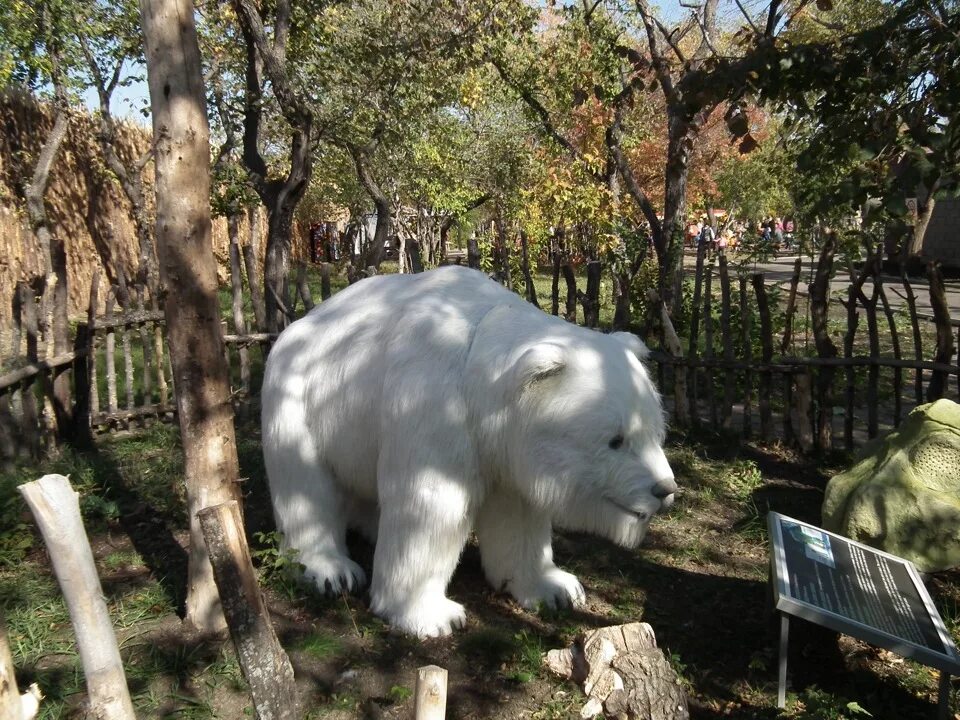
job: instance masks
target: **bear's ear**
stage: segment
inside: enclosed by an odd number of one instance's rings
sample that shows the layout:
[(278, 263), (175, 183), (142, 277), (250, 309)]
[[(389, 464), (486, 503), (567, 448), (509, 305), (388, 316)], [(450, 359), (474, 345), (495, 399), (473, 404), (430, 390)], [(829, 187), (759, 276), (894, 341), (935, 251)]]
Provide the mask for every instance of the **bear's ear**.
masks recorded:
[(640, 338), (633, 333), (625, 332), (613, 332), (610, 336), (621, 343), (641, 361), (647, 360), (651, 351)]
[(564, 348), (552, 343), (541, 343), (526, 350), (518, 360), (514, 370), (518, 390), (522, 391), (533, 384), (550, 377), (557, 375), (563, 371), (567, 364)]

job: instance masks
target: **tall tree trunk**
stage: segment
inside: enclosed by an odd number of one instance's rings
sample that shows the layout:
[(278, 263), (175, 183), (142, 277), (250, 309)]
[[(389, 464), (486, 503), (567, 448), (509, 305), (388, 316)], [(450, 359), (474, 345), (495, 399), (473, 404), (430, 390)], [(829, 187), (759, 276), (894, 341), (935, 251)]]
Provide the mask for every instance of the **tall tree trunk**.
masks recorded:
[(389, 198), (373, 175), (369, 165), (371, 149), (351, 146), (349, 150), (353, 158), (358, 177), (363, 187), (374, 203), (377, 215), (377, 221), (373, 239), (360, 263), (362, 269), (372, 266), (378, 269), (383, 259), (386, 245), (389, 239), (392, 222), (392, 209)]
[(699, 126), (689, 123), (678, 117), (676, 110), (669, 110), (667, 159), (665, 175), (664, 215), (659, 234), (653, 238), (659, 261), (661, 297), (673, 317), (677, 317), (682, 296), (681, 290), (683, 267), (683, 228), (685, 217), (690, 156), (699, 131)]
[(190, 537), (189, 569), (185, 622), (204, 632), (221, 631), (226, 625), (197, 515), (204, 507), (240, 498), (237, 483), (239, 472), (228, 375), (218, 308), (216, 266), (212, 251), (209, 199), (209, 135), (200, 55), (194, 23), (194, 6), (190, 0), (141, 0), (140, 7), (145, 45), (156, 151), (157, 248), (162, 281), (169, 292), (164, 305), (184, 455)]
[(267, 246), (264, 263), (264, 301), (266, 326), (267, 332), (277, 333), (283, 330), (290, 320), (288, 313), (291, 307), (289, 281), (293, 219), (296, 203), (286, 202), (287, 194), (278, 189), (268, 196), (266, 204), (268, 217), (268, 227)]
[[(245, 95), (243, 142), (243, 160), (251, 181), (268, 212), (268, 230), (264, 272), (265, 326), (270, 333), (283, 330), (287, 320), (285, 309), (289, 308), (289, 279), (293, 218), (294, 212), (309, 184), (312, 173), (313, 144), (314, 140), (313, 115), (309, 104), (295, 92), (289, 79), (286, 63), (286, 43), (290, 34), (280, 31), (280, 25), (288, 29), (289, 14), (280, 19), (281, 6), (277, 6), (273, 42), (268, 39), (258, 5), (251, 0), (234, 0), (246, 46)], [(262, 71), (268, 75), (273, 93), (291, 130), (289, 168), (283, 178), (271, 178), (267, 164), (259, 150), (261, 118), (263, 103)], [(289, 13), (289, 3), (284, 3), (281, 8)]]

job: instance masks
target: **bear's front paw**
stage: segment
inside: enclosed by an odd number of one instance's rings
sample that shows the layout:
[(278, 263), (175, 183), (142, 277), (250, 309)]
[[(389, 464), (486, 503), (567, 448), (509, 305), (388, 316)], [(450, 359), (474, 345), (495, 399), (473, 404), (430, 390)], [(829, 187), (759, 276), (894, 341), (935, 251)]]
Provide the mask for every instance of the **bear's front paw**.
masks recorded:
[(511, 584), (509, 588), (511, 592), (520, 605), (528, 609), (535, 609), (542, 604), (552, 609), (560, 607), (580, 607), (584, 605), (586, 600), (584, 589), (576, 576), (554, 567), (547, 570), (538, 578), (528, 584), (518, 585)]
[(420, 638), (447, 636), (451, 634), (453, 630), (464, 627), (466, 623), (465, 610), (463, 606), (443, 596), (425, 598), (414, 604), (402, 608), (396, 613), (391, 613), (387, 618), (392, 625), (407, 633), (415, 635)]
[(362, 568), (348, 557), (341, 555), (319, 555), (301, 554), (299, 561), (305, 566), (304, 579), (313, 582), (322, 593), (337, 594), (344, 590), (351, 592), (364, 586), (366, 582), (366, 575)]

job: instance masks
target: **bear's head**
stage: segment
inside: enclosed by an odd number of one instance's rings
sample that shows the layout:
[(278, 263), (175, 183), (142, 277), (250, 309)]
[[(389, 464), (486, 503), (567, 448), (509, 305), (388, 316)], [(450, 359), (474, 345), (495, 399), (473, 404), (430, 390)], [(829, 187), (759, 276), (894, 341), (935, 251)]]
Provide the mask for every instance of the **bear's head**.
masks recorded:
[(639, 545), (654, 514), (671, 506), (678, 486), (662, 448), (666, 426), (660, 398), (643, 363), (649, 352), (640, 339), (629, 333), (602, 334), (583, 331), (546, 340), (524, 350), (513, 367), (513, 380), (517, 401), (510, 436), (506, 438), (509, 482), (534, 505), (550, 515), (555, 525), (565, 529), (595, 533), (628, 548)]

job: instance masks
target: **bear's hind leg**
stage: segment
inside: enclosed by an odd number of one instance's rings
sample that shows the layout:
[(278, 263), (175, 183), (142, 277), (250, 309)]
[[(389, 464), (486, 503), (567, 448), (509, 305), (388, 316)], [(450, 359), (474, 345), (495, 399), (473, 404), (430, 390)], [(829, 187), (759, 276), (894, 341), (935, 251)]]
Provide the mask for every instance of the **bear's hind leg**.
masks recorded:
[(585, 601), (585, 594), (581, 584), (575, 576), (558, 568), (553, 562), (552, 547), (552, 523), (542, 512), (535, 511), (519, 494), (501, 487), (494, 487), (490, 492), (480, 510), (475, 528), (485, 575), (495, 589), (506, 589), (524, 608), (533, 609), (542, 603), (552, 608), (559, 606), (581, 606)]
[(445, 592), (470, 530), (468, 511), (471, 500), (456, 481), (435, 476), (430, 478), (419, 477), (407, 494), (401, 493), (381, 500), (379, 531), (375, 553), (371, 591), (371, 610), (401, 630), (422, 637), (444, 636), (465, 624), (465, 612), (463, 606), (447, 598)]
[(304, 577), (315, 584), (321, 592), (337, 594), (343, 590), (352, 591), (366, 584), (366, 575), (362, 568), (348, 557), (346, 545), (347, 511), (350, 500), (345, 492), (336, 482), (331, 472), (326, 467), (291, 467), (290, 458), (278, 472), (270, 470), (271, 493), (277, 527), (283, 535), (283, 546), (298, 550), (297, 561), (305, 565)]

